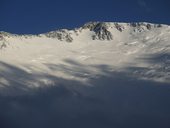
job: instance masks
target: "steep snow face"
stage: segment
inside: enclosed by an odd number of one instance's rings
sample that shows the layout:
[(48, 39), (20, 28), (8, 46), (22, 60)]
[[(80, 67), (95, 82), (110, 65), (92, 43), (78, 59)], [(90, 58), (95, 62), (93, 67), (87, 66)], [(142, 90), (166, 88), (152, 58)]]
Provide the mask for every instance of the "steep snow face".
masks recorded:
[[(51, 78), (54, 77), (82, 82), (86, 85), (94, 85), (90, 82), (93, 78), (97, 78), (102, 75), (109, 75), (105, 72), (124, 72), (138, 79), (170, 83), (170, 45), (170, 27), (167, 25), (160, 25), (148, 23), (119, 23), (97, 22), (90, 22), (79, 28), (72, 30), (67, 30), (65, 29), (37, 35), (19, 35), (2, 32), (0, 34), (0, 77), (1, 75), (0, 84), (3, 89), (9, 84), (12, 83), (24, 84), (30, 87), (36, 87), (50, 85), (57, 85), (57, 81)], [(102, 71), (102, 68), (96, 68), (102, 65), (107, 68), (106, 71)], [(40, 76), (38, 74), (42, 74), (41, 78), (37, 77), (32, 78), (32, 76)], [(53, 76), (53, 77), (46, 77), (48, 76)]]

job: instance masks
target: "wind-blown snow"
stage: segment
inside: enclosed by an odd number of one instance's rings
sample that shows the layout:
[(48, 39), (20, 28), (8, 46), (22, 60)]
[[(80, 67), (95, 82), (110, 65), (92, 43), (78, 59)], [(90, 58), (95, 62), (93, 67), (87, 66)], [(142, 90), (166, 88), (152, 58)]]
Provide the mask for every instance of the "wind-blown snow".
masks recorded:
[[(152, 127), (159, 128), (160, 126), (169, 128), (170, 111), (168, 107), (170, 107), (170, 73), (170, 26), (166, 25), (159, 25), (147, 23), (110, 23), (90, 22), (81, 27), (74, 30), (60, 30), (38, 35), (18, 35), (2, 32), (0, 34), (0, 94), (2, 98), (0, 102), (3, 107), (0, 113), (0, 119), (5, 120), (4, 123), (0, 123), (6, 127), (14, 125), (15, 127), (22, 126), (35, 127), (34, 123), (39, 127), (47, 127), (50, 123), (54, 126), (63, 127), (69, 127), (61, 121), (67, 121), (73, 127), (101, 127), (106, 128), (115, 127), (119, 128), (130, 127)], [(39, 112), (30, 114), (28, 119), (25, 115), (28, 111), (37, 110)], [(80, 123), (89, 122), (85, 125), (81, 126), (74, 124), (79, 120)], [(50, 108), (45, 102), (51, 99)], [(7, 120), (12, 120), (10, 125), (5, 124)], [(31, 103), (26, 103), (22, 100), (26, 98)], [(41, 118), (36, 122), (30, 118)], [(3, 112), (3, 110), (10, 111), (9, 113)], [(39, 121), (50, 119), (47, 122)], [(21, 111), (22, 114), (14, 115)], [(44, 113), (45, 118), (40, 115)], [(55, 116), (58, 121), (55, 122)], [(32, 121), (29, 124), (27, 120)], [(15, 96), (16, 100), (12, 100)], [(23, 99), (19, 97), (25, 97)], [(44, 105), (45, 107), (39, 106)], [(155, 109), (151, 107), (156, 107)]]

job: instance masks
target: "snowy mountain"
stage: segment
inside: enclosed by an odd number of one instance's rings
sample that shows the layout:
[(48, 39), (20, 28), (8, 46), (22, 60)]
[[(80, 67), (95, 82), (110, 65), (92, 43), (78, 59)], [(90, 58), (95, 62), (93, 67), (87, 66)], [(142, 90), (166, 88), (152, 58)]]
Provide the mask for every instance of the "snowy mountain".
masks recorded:
[(60, 41), (72, 42), (75, 35), (78, 36), (82, 33), (80, 32), (84, 30), (90, 30), (88, 31), (92, 32), (91, 37), (93, 40), (113, 40), (113, 34), (115, 34), (111, 31), (116, 30), (117, 30), (120, 32), (126, 31), (130, 29), (131, 32), (141, 32), (150, 30), (155, 28), (159, 28), (167, 25), (155, 24), (147, 23), (143, 22), (139, 23), (118, 23), (100, 22), (90, 22), (86, 24), (79, 28), (72, 30), (63, 29), (49, 32), (47, 33), (36, 35), (22, 35), (12, 34), (5, 32), (0, 32), (1, 37), (23, 37), (27, 38), (36, 36), (39, 37), (45, 36), (49, 38), (52, 38), (57, 39)]
[[(129, 127), (134, 128), (139, 126), (148, 128), (151, 127), (158, 128), (166, 126), (170, 127), (169, 123), (170, 115), (170, 56), (170, 26), (161, 24), (155, 24), (143, 22), (137, 23), (94, 22), (89, 22), (79, 28), (72, 30), (63, 29), (35, 35), (21, 35), (13, 34), (1, 31), (0, 34), (0, 100), (0, 104), (2, 108), (0, 111), (0, 119), (6, 120), (0, 125), (22, 127), (34, 127), (34, 123), (38, 127), (43, 127), (48, 126), (47, 122), (39, 121), (49, 119), (51, 124), (55, 126), (64, 127), (73, 126), (78, 127), (97, 127), (108, 128), (112, 127), (120, 128)], [(76, 125), (77, 121), (86, 124), (82, 126)], [(11, 125), (7, 125), (8, 120), (12, 120)], [(24, 116), (33, 110), (32, 115)], [(62, 123), (68, 121), (69, 125)], [(4, 112), (9, 110), (9, 113)], [(38, 118), (40, 120), (35, 122)]]

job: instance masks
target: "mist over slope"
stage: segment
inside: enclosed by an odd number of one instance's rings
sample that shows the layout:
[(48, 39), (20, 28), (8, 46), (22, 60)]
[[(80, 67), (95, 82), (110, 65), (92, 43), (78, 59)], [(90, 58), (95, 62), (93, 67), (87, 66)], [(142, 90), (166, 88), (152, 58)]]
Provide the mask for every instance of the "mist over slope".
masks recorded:
[(0, 103), (1, 107), (0, 112), (0, 126), (7, 128), (12, 126), (17, 128), (22, 127), (28, 128), (39, 127), (58, 127), (62, 128), (71, 127), (92, 128), (96, 127), (101, 128), (123, 128), (127, 127), (136, 128), (148, 128), (152, 127), (157, 128), (166, 128), (170, 127), (169, 121), (170, 117), (170, 30), (170, 26), (161, 24), (153, 24), (144, 22), (138, 23), (90, 22), (81, 27), (73, 30), (69, 30), (65, 29), (53, 31), (36, 35), (20, 35), (4, 32), (0, 32)]

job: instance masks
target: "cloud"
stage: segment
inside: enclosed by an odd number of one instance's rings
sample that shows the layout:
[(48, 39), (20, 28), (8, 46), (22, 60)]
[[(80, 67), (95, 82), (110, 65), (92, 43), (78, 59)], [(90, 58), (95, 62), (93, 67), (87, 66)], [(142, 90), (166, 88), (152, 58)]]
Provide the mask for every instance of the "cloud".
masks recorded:
[(147, 5), (146, 1), (142, 0), (138, 0), (137, 3), (137, 4), (147, 12), (150, 12), (151, 10), (151, 8)]

